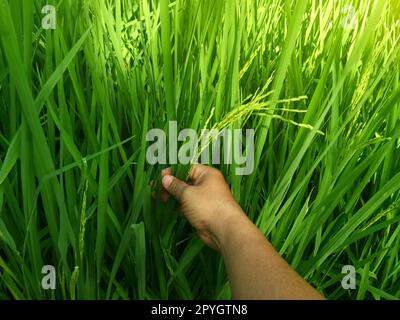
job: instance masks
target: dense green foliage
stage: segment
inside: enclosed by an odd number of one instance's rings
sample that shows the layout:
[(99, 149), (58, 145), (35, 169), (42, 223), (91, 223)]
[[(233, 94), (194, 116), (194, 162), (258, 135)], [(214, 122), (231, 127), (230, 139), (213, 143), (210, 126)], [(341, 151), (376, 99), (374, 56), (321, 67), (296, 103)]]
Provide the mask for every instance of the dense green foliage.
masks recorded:
[[(151, 200), (149, 182), (159, 178), (161, 167), (147, 164), (145, 133), (152, 128), (167, 128), (168, 121), (177, 120), (180, 128), (200, 129), (215, 125), (228, 113), (245, 104), (253, 108), (269, 105), (268, 112), (253, 112), (247, 121), (240, 119), (229, 125), (235, 128), (254, 128), (256, 132), (255, 170), (251, 176), (236, 176), (233, 165), (220, 167), (242, 207), (289, 263), (330, 299), (400, 298), (400, 144), (400, 62), (399, 45), (400, 27), (397, 1), (375, 0), (353, 0), (354, 16), (347, 0), (280, 1), (276, 0), (142, 0), (0, 0), (0, 299), (65, 298), (166, 299), (231, 298), (222, 258), (202, 244), (185, 220), (177, 214), (172, 203), (167, 205)], [(57, 290), (45, 291), (40, 287), (42, 265), (55, 265), (57, 272)], [(56, 30), (43, 30), (41, 8), (48, 3), (57, 6)], [(357, 269), (357, 290), (345, 290), (341, 287), (342, 267), (349, 264)]]

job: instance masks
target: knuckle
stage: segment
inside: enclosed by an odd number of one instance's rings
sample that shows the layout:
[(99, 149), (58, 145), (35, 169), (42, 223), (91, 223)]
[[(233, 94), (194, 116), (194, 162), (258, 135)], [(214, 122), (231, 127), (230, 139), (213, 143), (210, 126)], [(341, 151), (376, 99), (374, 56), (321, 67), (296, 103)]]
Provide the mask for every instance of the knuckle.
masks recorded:
[(191, 169), (190, 174), (191, 177), (196, 180), (197, 179), (204, 173), (209, 169), (207, 166), (200, 164), (194, 164)]
[(211, 172), (214, 176), (219, 178), (223, 178), (223, 175), (220, 170), (213, 168), (212, 167), (210, 172)]
[(194, 164), (191, 168), (190, 172), (189, 173), (190, 176), (193, 177), (197, 177), (198, 172), (199, 168), (199, 165), (198, 164)]

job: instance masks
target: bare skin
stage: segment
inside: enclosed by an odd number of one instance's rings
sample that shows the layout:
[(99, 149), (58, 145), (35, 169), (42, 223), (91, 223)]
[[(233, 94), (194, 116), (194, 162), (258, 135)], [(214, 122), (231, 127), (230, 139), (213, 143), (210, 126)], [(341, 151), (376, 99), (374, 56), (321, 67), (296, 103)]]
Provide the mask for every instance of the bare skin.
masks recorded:
[(162, 173), (162, 183), (163, 187), (162, 200), (167, 202), (169, 193), (181, 203), (181, 211), (198, 233), (203, 242), (210, 247), (220, 252), (224, 259), (234, 299), (287, 299), (291, 300), (300, 299), (325, 299), (317, 291), (295, 272), (277, 252), (255, 225), (251, 222), (235, 200), (222, 174), (216, 169), (202, 165), (194, 165), (190, 173), (188, 182), (182, 181), (171, 175), (171, 168), (165, 169)]

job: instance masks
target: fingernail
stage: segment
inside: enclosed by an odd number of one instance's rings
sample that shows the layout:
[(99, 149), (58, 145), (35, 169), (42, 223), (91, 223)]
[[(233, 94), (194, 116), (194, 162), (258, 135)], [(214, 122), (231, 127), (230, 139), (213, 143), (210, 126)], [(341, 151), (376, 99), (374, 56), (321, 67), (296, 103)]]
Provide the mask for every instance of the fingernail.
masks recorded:
[(162, 184), (165, 189), (168, 189), (171, 184), (173, 180), (173, 177), (171, 175), (167, 175), (162, 178)]

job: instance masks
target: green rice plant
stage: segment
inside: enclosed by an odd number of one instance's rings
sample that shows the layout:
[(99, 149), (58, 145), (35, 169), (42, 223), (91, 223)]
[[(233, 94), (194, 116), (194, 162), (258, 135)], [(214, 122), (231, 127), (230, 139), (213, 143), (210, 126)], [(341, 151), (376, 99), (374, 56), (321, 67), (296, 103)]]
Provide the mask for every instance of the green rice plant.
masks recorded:
[[(179, 129), (231, 128), (255, 130), (255, 171), (249, 176), (235, 175), (236, 164), (219, 166), (241, 206), (280, 253), (295, 269), (329, 299), (400, 299), (400, 261), (400, 21), (398, 1), (374, 0), (282, 1), (274, 0), (0, 0), (0, 299), (230, 299), (231, 293), (221, 257), (204, 246), (172, 202), (165, 204), (152, 199), (150, 182), (155, 181), (158, 186), (163, 165), (151, 166), (146, 160), (146, 133), (155, 127), (167, 131), (169, 121), (177, 121)], [(357, 272), (357, 290), (345, 290), (341, 285), (343, 265), (353, 265)], [(41, 285), (44, 265), (53, 265), (56, 271), (56, 290), (44, 290)], [(56, 11), (55, 30), (42, 27), (44, 5), (53, 5)], [(190, 166), (173, 166), (180, 177), (185, 177)]]

